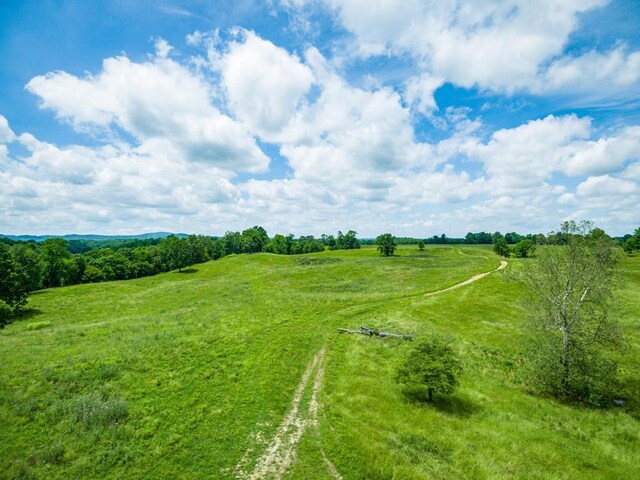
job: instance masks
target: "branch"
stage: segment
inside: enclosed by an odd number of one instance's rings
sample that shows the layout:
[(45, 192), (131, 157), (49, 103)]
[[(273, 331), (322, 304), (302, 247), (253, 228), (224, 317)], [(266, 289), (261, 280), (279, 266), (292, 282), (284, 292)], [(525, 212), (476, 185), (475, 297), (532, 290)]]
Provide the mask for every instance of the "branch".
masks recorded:
[(584, 291), (576, 306), (576, 308), (572, 319), (569, 325), (573, 325), (577, 319), (583, 303), (586, 298), (586, 297), (590, 290), (590, 287), (587, 287)]

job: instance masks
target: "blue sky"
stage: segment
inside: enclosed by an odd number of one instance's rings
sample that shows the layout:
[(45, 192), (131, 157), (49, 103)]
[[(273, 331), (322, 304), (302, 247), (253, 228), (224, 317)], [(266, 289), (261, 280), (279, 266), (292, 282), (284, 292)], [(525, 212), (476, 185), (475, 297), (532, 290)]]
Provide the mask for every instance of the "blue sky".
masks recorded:
[(460, 2), (456, 1), (312, 0), (150, 2), (108, 1), (49, 1), (1, 2), (0, 16), (0, 234), (133, 233), (162, 230), (216, 234), (260, 224), (271, 233), (317, 234), (356, 229), (362, 237), (386, 232), (424, 237), (436, 234), (463, 235), (468, 231), (550, 232), (566, 219), (590, 219), (613, 235), (629, 233), (640, 225), (640, 2), (619, 0)]

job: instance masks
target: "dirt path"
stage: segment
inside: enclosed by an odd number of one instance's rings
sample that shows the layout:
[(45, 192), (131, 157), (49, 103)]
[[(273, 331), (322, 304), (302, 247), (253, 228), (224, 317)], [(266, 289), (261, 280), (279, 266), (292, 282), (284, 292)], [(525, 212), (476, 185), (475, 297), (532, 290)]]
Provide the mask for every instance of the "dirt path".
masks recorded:
[[(313, 358), (307, 367), (294, 394), (289, 410), (263, 454), (257, 461), (253, 470), (250, 474), (243, 469), (253, 449), (250, 448), (235, 469), (236, 478), (244, 480), (260, 480), (267, 479), (280, 480), (284, 474), (296, 459), (298, 445), (307, 427), (318, 429), (318, 413), (320, 409), (319, 395), (322, 387), (324, 368), (325, 348), (323, 347)], [(496, 271), (504, 269), (507, 265), (507, 261), (501, 261), (500, 265), (494, 270), (476, 275), (465, 281), (441, 290), (425, 293), (425, 296), (431, 296), (459, 288), (474, 282)], [(324, 450), (320, 447), (323, 460), (330, 475), (334, 480), (343, 480), (332, 462), (327, 457)], [(312, 382), (310, 399), (306, 405), (303, 404), (303, 397), (308, 388), (312, 375), (315, 375)], [(262, 437), (259, 432), (254, 432), (252, 438), (257, 439)]]
[[(262, 456), (258, 460), (252, 472), (248, 474), (243, 471), (242, 465), (236, 466), (236, 477), (240, 479), (252, 480), (271, 479), (281, 479), (283, 475), (295, 460), (297, 452), (297, 446), (307, 427), (318, 428), (318, 412), (320, 408), (319, 394), (321, 390), (324, 371), (325, 348), (323, 347), (314, 357), (307, 367), (296, 390), (288, 412)], [(332, 477), (337, 480), (341, 478), (334, 466), (322, 451), (323, 459)], [(305, 409), (303, 403), (304, 392), (308, 390), (309, 380), (315, 374), (311, 389), (311, 396)]]
[(425, 296), (431, 296), (439, 294), (456, 289), (474, 282), (496, 271), (504, 269), (507, 265), (506, 261), (502, 260), (499, 266), (495, 269), (488, 272), (482, 273), (474, 276), (469, 279), (457, 284), (447, 288), (433, 292), (429, 292), (425, 293)]

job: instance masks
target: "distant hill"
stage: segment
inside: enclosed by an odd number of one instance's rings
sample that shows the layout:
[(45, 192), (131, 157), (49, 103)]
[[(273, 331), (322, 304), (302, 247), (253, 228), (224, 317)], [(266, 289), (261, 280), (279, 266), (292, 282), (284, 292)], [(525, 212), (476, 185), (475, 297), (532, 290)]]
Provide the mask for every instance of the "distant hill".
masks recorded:
[(123, 240), (148, 239), (159, 238), (165, 238), (170, 235), (174, 235), (178, 237), (183, 238), (188, 235), (184, 233), (156, 232), (152, 232), (135, 235), (107, 235), (85, 234), (50, 235), (8, 235), (0, 234), (0, 237), (5, 237), (17, 241), (31, 241), (42, 242), (51, 238), (62, 238), (66, 240), (87, 240), (100, 241)]

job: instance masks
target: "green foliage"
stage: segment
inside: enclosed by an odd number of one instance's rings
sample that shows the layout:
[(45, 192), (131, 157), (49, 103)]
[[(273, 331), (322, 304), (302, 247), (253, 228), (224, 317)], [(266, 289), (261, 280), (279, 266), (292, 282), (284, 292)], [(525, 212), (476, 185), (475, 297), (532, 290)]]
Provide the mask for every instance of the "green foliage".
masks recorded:
[(291, 253), (293, 242), (293, 235), (284, 236), (280, 234), (276, 234), (266, 246), (266, 251), (271, 253), (278, 254), (286, 255)]
[(462, 371), (462, 363), (450, 340), (436, 335), (431, 335), (417, 340), (398, 369), (396, 376), (396, 381), (410, 388), (425, 388), (428, 395), (428, 401), (432, 401), (433, 392), (443, 395), (450, 395), (458, 385), (457, 377)]
[(128, 406), (127, 402), (122, 399), (103, 399), (99, 394), (91, 393), (91, 394), (79, 396), (70, 403), (69, 407), (74, 421), (89, 429), (94, 429), (118, 424), (126, 421), (129, 415)]
[(10, 248), (10, 252), (13, 257), (15, 262), (20, 266), (23, 272), (22, 279), (22, 283), (21, 287), (28, 292), (39, 290), (42, 286), (42, 269), (34, 243), (22, 243), (14, 245)]
[(269, 240), (266, 230), (260, 226), (255, 226), (242, 232), (242, 251), (245, 253), (255, 253), (263, 251)]
[(632, 236), (628, 237), (624, 242), (622, 246), (625, 252), (630, 255), (635, 251), (640, 251), (640, 228), (637, 228)]
[(419, 240), (417, 244), (420, 251), (424, 251), (425, 247), (425, 243), (424, 240)]
[(378, 236), (376, 239), (377, 250), (384, 256), (392, 256), (397, 248), (397, 245), (395, 241), (395, 237), (390, 233), (386, 233)]
[(535, 243), (529, 239), (525, 239), (518, 242), (513, 248), (513, 253), (515, 257), (520, 258), (526, 258), (532, 256), (535, 251), (536, 247)]
[(68, 261), (72, 258), (67, 248), (67, 242), (61, 238), (52, 238), (44, 241), (40, 248), (40, 259), (42, 263), (43, 283), (45, 287), (53, 287), (62, 286), (70, 283), (69, 280), (72, 275), (69, 269), (72, 264)]
[(510, 257), (510, 250), (507, 242), (504, 237), (500, 236), (495, 239), (493, 247), (493, 251), (498, 255), (506, 258)]
[(8, 247), (4, 244), (0, 242), (0, 327), (7, 323), (12, 315), (20, 310), (27, 302), (27, 296), (28, 294), (26, 273), (23, 267), (15, 260)]
[[(194, 274), (167, 273), (147, 278), (46, 290), (30, 298), (29, 320), (15, 322), (0, 332), (0, 478), (211, 478), (231, 480), (239, 476), (234, 469), (245, 457), (251, 470), (290, 410), (292, 398), (310, 360), (323, 345), (327, 348), (317, 427), (306, 428), (294, 462), (282, 478), (302, 480), (331, 478), (322, 451), (344, 478), (362, 479), (539, 478), (635, 478), (640, 445), (639, 382), (640, 256), (624, 257), (621, 272), (629, 283), (623, 291), (623, 327), (629, 335), (629, 350), (617, 357), (625, 406), (605, 411), (579, 408), (527, 393), (514, 373), (520, 361), (517, 348), (522, 336), (520, 325), (523, 309), (516, 301), (526, 293), (519, 284), (503, 282), (501, 274), (494, 274), (461, 289), (426, 298), (423, 291), (441, 289), (496, 267), (490, 246), (456, 246), (426, 246), (426, 255), (418, 255), (415, 245), (399, 246), (394, 256), (381, 263), (375, 247), (291, 257), (258, 254), (232, 256), (198, 266)], [(363, 323), (394, 332), (414, 333), (418, 339), (428, 331), (455, 336), (464, 350), (465, 373), (454, 396), (436, 396), (428, 409), (423, 402), (408, 401), (394, 380), (399, 351), (414, 343), (336, 334), (336, 328)], [(113, 424), (78, 422), (73, 406), (88, 396), (99, 402), (126, 399), (129, 415)], [(28, 323), (50, 320), (47, 330), (29, 331)], [(512, 259), (507, 270), (520, 268), (531, 261)]]
[(640, 249), (640, 245), (635, 237), (628, 237), (622, 246), (624, 251), (628, 254), (630, 255), (635, 251)]
[(27, 330), (38, 330), (49, 327), (53, 324), (49, 321), (43, 321), (41, 322), (35, 322), (27, 324)]
[(613, 309), (613, 291), (615, 284), (615, 269), (618, 259), (611, 240), (605, 235), (593, 230), (590, 222), (563, 224), (564, 244), (544, 247), (539, 251), (537, 261), (526, 264), (517, 277), (531, 294), (528, 310), (530, 317), (526, 325), (527, 346), (525, 356), (528, 376), (532, 384), (539, 389), (556, 396), (570, 398), (601, 406), (609, 405), (615, 393), (617, 367), (610, 355), (622, 345), (621, 331), (611, 314)]
[(336, 249), (341, 249), (348, 250), (361, 248), (360, 243), (356, 236), (357, 232), (350, 230), (345, 234), (339, 231), (336, 239)]
[(105, 280), (105, 276), (103, 270), (98, 267), (91, 264), (86, 266), (82, 279), (82, 283), (91, 283), (100, 282)]
[(159, 252), (164, 264), (168, 270), (172, 270), (176, 269), (180, 270), (193, 264), (195, 257), (195, 253), (190, 244), (186, 239), (181, 239), (173, 235), (169, 235), (159, 246)]

